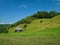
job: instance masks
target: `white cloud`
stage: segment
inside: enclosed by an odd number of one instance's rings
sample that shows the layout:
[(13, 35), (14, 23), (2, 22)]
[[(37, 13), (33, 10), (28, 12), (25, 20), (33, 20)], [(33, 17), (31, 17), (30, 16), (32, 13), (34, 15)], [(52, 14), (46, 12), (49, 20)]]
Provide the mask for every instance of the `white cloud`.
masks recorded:
[(0, 24), (14, 24), (12, 23), (6, 23), (0, 22)]
[(27, 5), (22, 4), (21, 6), (20, 4), (20, 8), (27, 8)]
[(2, 22), (1, 22), (0, 24), (6, 24)]

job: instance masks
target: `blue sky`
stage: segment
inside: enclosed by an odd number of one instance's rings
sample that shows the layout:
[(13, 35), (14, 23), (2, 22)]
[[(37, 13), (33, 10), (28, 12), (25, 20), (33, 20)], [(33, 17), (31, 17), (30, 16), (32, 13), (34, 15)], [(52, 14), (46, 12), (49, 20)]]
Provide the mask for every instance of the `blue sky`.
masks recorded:
[(4, 24), (4, 23), (8, 24), (9, 23), (13, 23), (19, 20), (20, 20), (25, 17), (29, 15), (31, 15), (37, 12), (38, 11), (48, 11), (55, 10), (60, 12), (60, 0), (0, 0), (0, 24)]

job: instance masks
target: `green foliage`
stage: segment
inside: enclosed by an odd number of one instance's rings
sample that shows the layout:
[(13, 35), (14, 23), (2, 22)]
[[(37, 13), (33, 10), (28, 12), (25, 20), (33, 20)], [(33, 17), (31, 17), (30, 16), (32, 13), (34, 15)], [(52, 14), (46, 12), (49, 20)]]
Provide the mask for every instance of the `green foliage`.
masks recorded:
[(0, 33), (7, 33), (7, 28), (5, 27), (0, 27)]
[(32, 17), (36, 18), (40, 18), (38, 19), (43, 18), (52, 18), (58, 14), (57, 11), (52, 11), (48, 12), (44, 11), (38, 11), (37, 13), (32, 16)]
[(23, 28), (26, 28), (28, 24), (26, 23), (25, 23)]
[(8, 24), (0, 24), (0, 33), (8, 33), (8, 30), (10, 25)]
[(53, 11), (49, 12), (49, 17), (51, 18), (58, 15), (57, 11)]
[(17, 26), (17, 25), (21, 24), (25, 24), (25, 23), (29, 24), (33, 21), (32, 20), (45, 18), (49, 18), (49, 19), (54, 17), (58, 15), (60, 13), (56, 11), (49, 11), (51, 12), (43, 11), (38, 11), (38, 12), (30, 16), (28, 16), (22, 19), (11, 25), (11, 27)]

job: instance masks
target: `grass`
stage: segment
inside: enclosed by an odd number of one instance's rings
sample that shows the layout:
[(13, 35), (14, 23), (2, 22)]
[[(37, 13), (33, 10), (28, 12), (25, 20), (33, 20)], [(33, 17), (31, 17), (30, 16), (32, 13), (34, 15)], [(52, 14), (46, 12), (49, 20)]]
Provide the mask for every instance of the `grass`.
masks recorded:
[(45, 37), (41, 36), (36, 36), (38, 37), (11, 37), (7, 38), (5, 37), (1, 39), (0, 40), (0, 45), (60, 45), (60, 37), (49, 37), (45, 36), (47, 37), (43, 36)]
[(45, 29), (34, 32), (28, 32), (27, 30), (20, 32), (15, 33), (14, 31), (14, 33), (10, 33), (10, 32), (6, 34), (7, 33), (0, 34), (0, 36), (54, 36), (55, 35), (60, 36), (60, 28), (47, 28), (49, 29)]
[(4, 34), (0, 34), (0, 45), (60, 45), (60, 28), (49, 28), (51, 29), (46, 29), (35, 32), (28, 32), (26, 31), (18, 33), (9, 33), (5, 34), (4, 32)]
[[(29, 24), (28, 25), (26, 29), (26, 31), (30, 32), (34, 32), (45, 29), (49, 28), (53, 28), (60, 27), (60, 15), (58, 16), (57, 16), (51, 19), (39, 19), (34, 20)], [(12, 32), (12, 34), (17, 26), (16, 26), (12, 28), (10, 28), (9, 32)], [(23, 24), (19, 24), (21, 25), (17, 25), (23, 28), (24, 25)], [(42, 20), (42, 24), (40, 21)]]
[[(0, 32), (0, 45), (60, 45), (60, 15), (58, 16), (57, 16), (51, 19), (43, 19), (39, 19), (32, 21), (32, 23), (28, 25), (26, 29), (24, 29), (24, 31), (17, 33), (14, 32), (14, 30), (16, 27), (11, 28), (9, 31), (9, 33), (5, 33), (1, 34)], [(17, 26), (21, 26), (24, 27), (22, 25), (24, 24), (19, 25)], [(44, 22), (40, 23), (41, 20), (42, 20)]]

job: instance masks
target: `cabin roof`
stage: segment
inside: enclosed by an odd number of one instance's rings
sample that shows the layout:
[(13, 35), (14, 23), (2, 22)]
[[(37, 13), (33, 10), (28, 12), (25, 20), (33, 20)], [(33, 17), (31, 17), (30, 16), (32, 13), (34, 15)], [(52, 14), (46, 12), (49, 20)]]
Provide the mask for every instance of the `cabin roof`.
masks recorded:
[(22, 28), (18, 27), (14, 30), (22, 30), (20, 29)]

